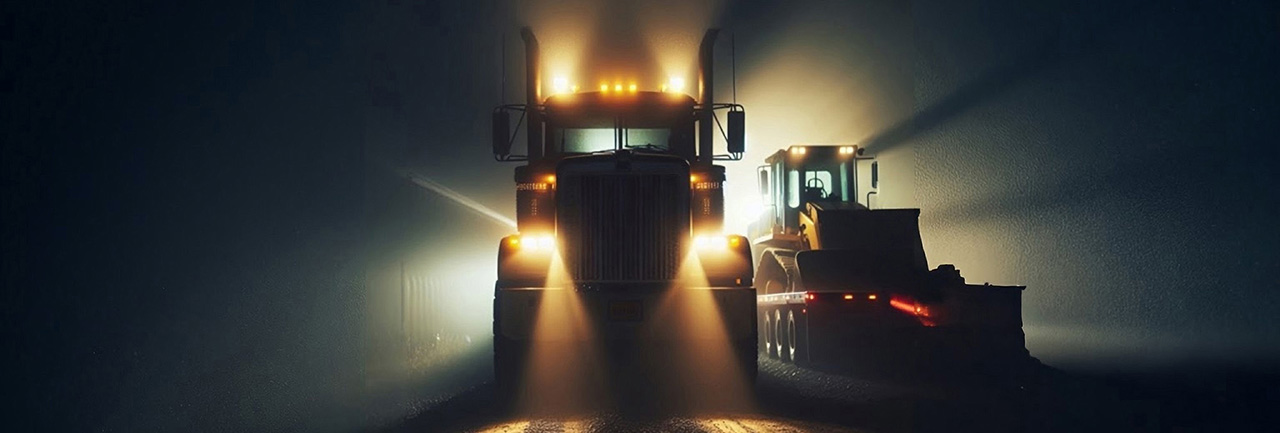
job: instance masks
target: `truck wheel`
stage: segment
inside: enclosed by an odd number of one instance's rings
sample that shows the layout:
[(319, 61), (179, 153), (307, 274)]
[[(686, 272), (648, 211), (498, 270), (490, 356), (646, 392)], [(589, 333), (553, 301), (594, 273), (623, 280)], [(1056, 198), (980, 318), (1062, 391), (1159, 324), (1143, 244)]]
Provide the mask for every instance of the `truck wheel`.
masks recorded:
[(784, 362), (792, 362), (792, 356), (791, 342), (788, 338), (789, 330), (785, 321), (784, 322), (780, 311), (775, 311), (774, 321), (775, 333), (778, 342), (777, 346), (780, 359)]
[(517, 345), (513, 342), (499, 338), (494, 341), (494, 370), (496, 394), (499, 403), (511, 403), (518, 392), (522, 376), (521, 371), (523, 364)]

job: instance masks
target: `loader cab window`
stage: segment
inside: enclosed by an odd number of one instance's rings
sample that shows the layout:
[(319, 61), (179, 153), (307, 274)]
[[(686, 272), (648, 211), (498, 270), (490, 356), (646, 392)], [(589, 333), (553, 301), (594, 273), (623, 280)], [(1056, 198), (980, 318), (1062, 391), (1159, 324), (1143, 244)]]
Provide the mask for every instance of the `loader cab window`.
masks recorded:
[(808, 164), (788, 171), (787, 184), (787, 205), (791, 208), (799, 208), (802, 202), (824, 201), (849, 202), (856, 200), (853, 190), (855, 172), (848, 162), (833, 162), (829, 164)]
[(799, 171), (793, 169), (788, 171), (788, 195), (787, 193), (788, 201), (787, 206), (794, 209), (800, 206), (800, 190), (801, 192)]
[(800, 193), (802, 197), (805, 201), (822, 201), (839, 200), (838, 194), (832, 196), (832, 191), (837, 185), (833, 184), (832, 179), (832, 173), (825, 171), (804, 171), (799, 183)]

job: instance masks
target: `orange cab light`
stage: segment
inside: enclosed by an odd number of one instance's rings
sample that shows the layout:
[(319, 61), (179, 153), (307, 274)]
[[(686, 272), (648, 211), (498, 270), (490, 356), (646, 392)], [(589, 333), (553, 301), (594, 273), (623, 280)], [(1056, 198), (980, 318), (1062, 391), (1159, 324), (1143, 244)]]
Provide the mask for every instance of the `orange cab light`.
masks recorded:
[(736, 236), (730, 237), (729, 244), (729, 246), (737, 248), (740, 243), (740, 239)]
[(853, 299), (853, 295), (851, 294), (846, 294), (842, 297), (846, 300), (851, 300)]
[(600, 87), (600, 91), (603, 92), (607, 92), (608, 90), (608, 85), (606, 84), (601, 84)]
[(629, 91), (632, 92), (636, 92), (637, 90), (637, 84), (633, 83), (629, 85)]
[(622, 86), (620, 83), (616, 83), (614, 87), (614, 91), (616, 91), (620, 92), (622, 90)]
[(509, 245), (515, 246), (519, 245), (520, 241), (520, 237), (511, 237), (509, 241)]
[(548, 175), (546, 178), (547, 182), (550, 183), (554, 183), (556, 179), (555, 175)]

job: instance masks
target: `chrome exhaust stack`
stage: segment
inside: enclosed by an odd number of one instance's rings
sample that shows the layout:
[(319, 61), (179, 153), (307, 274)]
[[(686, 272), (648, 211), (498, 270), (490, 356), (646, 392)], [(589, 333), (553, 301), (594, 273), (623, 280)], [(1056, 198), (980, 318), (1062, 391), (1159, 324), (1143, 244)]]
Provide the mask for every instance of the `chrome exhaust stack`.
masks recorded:
[(714, 59), (713, 52), (719, 29), (713, 28), (706, 32), (700, 46), (699, 57), (698, 83), (699, 87), (699, 103), (702, 107), (699, 117), (698, 146), (698, 162), (705, 164), (711, 164), (713, 159), (713, 115), (712, 105), (714, 101), (714, 79), (713, 67)]
[(520, 32), (525, 45), (526, 75), (526, 115), (528, 119), (526, 132), (527, 136), (527, 151), (528, 159), (532, 161), (542, 158), (544, 154), (543, 125), (539, 108), (542, 102), (540, 56), (540, 51), (538, 41), (529, 27), (523, 27)]

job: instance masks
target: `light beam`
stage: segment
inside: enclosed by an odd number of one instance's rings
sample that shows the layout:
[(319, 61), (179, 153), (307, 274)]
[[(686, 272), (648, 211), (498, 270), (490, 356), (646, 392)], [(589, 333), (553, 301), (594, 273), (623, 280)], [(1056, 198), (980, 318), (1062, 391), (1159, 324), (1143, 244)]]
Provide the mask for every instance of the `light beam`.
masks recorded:
[(516, 221), (484, 205), (433, 180), (413, 173), (408, 173), (405, 176), (414, 183), (453, 201), (458, 204), (483, 216), (488, 217), (490, 221), (515, 229), (517, 225)]

